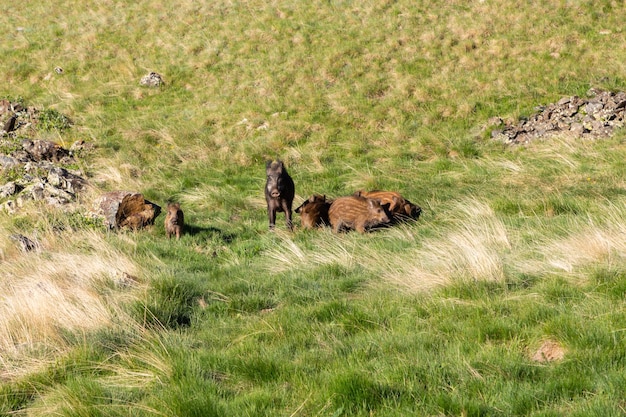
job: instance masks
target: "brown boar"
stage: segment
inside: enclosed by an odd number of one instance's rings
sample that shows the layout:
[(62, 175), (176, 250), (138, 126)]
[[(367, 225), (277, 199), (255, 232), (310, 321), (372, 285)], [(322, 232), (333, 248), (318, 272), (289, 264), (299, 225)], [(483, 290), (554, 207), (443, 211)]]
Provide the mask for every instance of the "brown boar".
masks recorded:
[(393, 215), (395, 220), (405, 220), (410, 219), (417, 220), (421, 213), (421, 207), (413, 203), (401, 196), (398, 192), (390, 191), (375, 190), (370, 192), (362, 191), (357, 191), (354, 195), (378, 200), (382, 204), (389, 204), (389, 210)]
[(287, 172), (282, 161), (268, 161), (266, 165), (266, 171), (267, 179), (265, 189), (265, 199), (266, 197), (270, 231), (275, 228), (276, 212), (285, 212), (287, 227), (291, 230), (293, 229), (292, 220), (292, 205), (295, 193), (295, 185), (292, 179)]
[(319, 226), (330, 225), (329, 217), (328, 213), (332, 200), (327, 200), (325, 194), (324, 196), (316, 194), (303, 202), (300, 206), (295, 209), (295, 212), (300, 214), (303, 228), (308, 229), (312, 229)]
[(389, 204), (383, 204), (382, 206), (378, 200), (357, 196), (348, 196), (335, 199), (331, 205), (329, 211), (329, 218), (334, 232), (337, 233), (343, 229), (355, 229), (362, 234), (367, 230), (390, 223), (392, 216), (389, 210)]
[(167, 203), (167, 214), (165, 220), (165, 229), (168, 239), (171, 239), (171, 235), (175, 235), (177, 240), (179, 239), (183, 231), (184, 223), (184, 215), (179, 203)]

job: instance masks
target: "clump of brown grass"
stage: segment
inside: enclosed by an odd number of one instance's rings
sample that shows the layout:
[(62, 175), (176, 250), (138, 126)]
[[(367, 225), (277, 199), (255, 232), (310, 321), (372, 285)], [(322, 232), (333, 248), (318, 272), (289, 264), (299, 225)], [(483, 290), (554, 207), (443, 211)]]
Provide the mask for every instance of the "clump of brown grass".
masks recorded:
[(570, 231), (566, 236), (553, 239), (548, 239), (536, 248), (540, 261), (526, 265), (526, 268), (541, 273), (552, 273), (557, 272), (561, 275), (565, 274), (575, 278), (584, 278), (586, 274), (586, 268), (593, 265), (602, 265), (612, 268), (618, 265), (623, 265), (626, 260), (626, 224), (623, 219), (626, 206), (612, 205), (602, 208), (596, 219), (587, 219), (585, 224), (571, 224)]
[(507, 230), (488, 205), (474, 199), (469, 199), (460, 203), (453, 212), (460, 214), (454, 218), (449, 226), (443, 228), (436, 237), (425, 240), (419, 248), (387, 258), (383, 276), (386, 280), (410, 291), (423, 291), (458, 280), (479, 281), (498, 281), (504, 278), (504, 260), (511, 247)]

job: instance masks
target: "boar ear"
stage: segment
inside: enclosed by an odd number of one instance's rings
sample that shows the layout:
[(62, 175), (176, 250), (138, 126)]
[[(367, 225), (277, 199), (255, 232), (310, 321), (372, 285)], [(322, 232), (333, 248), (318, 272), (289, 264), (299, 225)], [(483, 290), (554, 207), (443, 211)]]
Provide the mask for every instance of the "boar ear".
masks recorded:
[(353, 193), (355, 194), (352, 194), (356, 197), (361, 197), (363, 192), (365, 191), (363, 190), (359, 190)]

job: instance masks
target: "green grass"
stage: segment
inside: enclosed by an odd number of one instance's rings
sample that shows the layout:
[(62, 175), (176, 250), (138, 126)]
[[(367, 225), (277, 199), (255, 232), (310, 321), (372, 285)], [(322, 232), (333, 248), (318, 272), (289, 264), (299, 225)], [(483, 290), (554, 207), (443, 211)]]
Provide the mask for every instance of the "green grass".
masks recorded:
[[(624, 416), (626, 252), (625, 131), (595, 142), (553, 137), (514, 148), (490, 140), (489, 118), (516, 120), (564, 96), (584, 96), (589, 88), (626, 90), (623, 23), (626, 12), (611, 2), (562, 2), (521, 7), (501, 1), (434, 3), (430, 2), (249, 2), (136, 2), (132, 4), (43, 2), (0, 8), (0, 23), (3, 27), (0, 95), (44, 110), (44, 125), (35, 135), (68, 146), (78, 139), (94, 143), (97, 148), (77, 161), (96, 189), (82, 205), (55, 212), (30, 203), (14, 216), (0, 211), (0, 306), (7, 321), (0, 321), (0, 414), (90, 416), (96, 415), (301, 416)], [(335, 198), (362, 189), (395, 189), (424, 209), (419, 221), (364, 235), (315, 230), (288, 232), (280, 213), (275, 233), (269, 233), (263, 192), (265, 160), (283, 158), (296, 184), (296, 205), (315, 192)], [(166, 240), (162, 215), (151, 229), (139, 232), (107, 233), (86, 213), (95, 194), (117, 188), (138, 191), (163, 208), (168, 200), (181, 202), (189, 232), (178, 241)], [(14, 232), (37, 237), (42, 252), (21, 254), (8, 237)], [(563, 359), (542, 363), (532, 358), (546, 340), (562, 348)], [(162, 74), (166, 84), (154, 89), (140, 86), (139, 79), (151, 70)], [(65, 317), (61, 308), (84, 310), (98, 304), (98, 317)], [(20, 146), (9, 140), (0, 145), (5, 153)], [(6, 170), (2, 178), (14, 179), (19, 173)]]

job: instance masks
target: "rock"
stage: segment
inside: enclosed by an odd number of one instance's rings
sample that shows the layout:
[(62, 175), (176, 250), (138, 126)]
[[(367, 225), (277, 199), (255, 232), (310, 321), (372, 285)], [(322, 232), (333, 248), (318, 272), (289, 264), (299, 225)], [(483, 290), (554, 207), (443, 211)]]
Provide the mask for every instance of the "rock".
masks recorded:
[(16, 212), (16, 211), (18, 207), (16, 202), (12, 200), (9, 200), (4, 203), (0, 205), (0, 210), (6, 211), (7, 212), (11, 214)]
[(27, 199), (34, 200), (43, 200), (46, 196), (44, 192), (46, 185), (41, 179), (36, 179), (33, 183), (26, 186), (20, 196), (24, 199), (29, 200)]
[(17, 119), (17, 115), (14, 114), (6, 121), (3, 127), (3, 130), (7, 133), (9, 133), (15, 130), (16, 123)]
[(26, 252), (34, 250), (38, 248), (38, 244), (32, 241), (32, 240), (25, 236), (20, 234), (14, 234), (9, 236), (11, 239), (17, 242), (23, 252)]
[(25, 139), (22, 143), (23, 149), (36, 161), (49, 161), (60, 162), (66, 158), (70, 158), (69, 151), (56, 144), (53, 142), (41, 140), (37, 140), (33, 141), (29, 139)]
[(22, 187), (17, 184), (13, 181), (11, 181), (2, 186), (0, 186), (0, 199), (3, 199), (11, 196), (16, 194), (22, 190)]
[(159, 87), (164, 84), (164, 82), (161, 75), (155, 72), (150, 72), (150, 73), (141, 78), (140, 83), (142, 85), (150, 87)]
[(88, 182), (81, 177), (71, 173), (65, 169), (60, 167), (52, 167), (47, 176), (48, 183), (53, 186), (74, 194), (83, 190)]
[(69, 150), (70, 157), (71, 156), (72, 156), (86, 152), (92, 151), (95, 147), (96, 146), (92, 143), (86, 142), (83, 140), (78, 140), (72, 144)]
[(126, 191), (115, 191), (104, 194), (97, 200), (97, 208), (98, 214), (104, 217), (105, 225), (110, 229), (116, 229), (126, 227), (136, 230), (153, 224), (156, 218), (161, 212), (161, 207), (144, 199), (143, 195), (139, 193)]
[(585, 129), (582, 123), (573, 123), (570, 128), (570, 131), (579, 136), (583, 134)]
[(19, 160), (13, 157), (5, 155), (0, 155), (0, 167), (5, 168), (5, 169), (12, 168), (19, 165), (20, 164)]
[(600, 102), (590, 102), (586, 104), (585, 109), (586, 113), (590, 115), (593, 115), (604, 108), (603, 104)]

